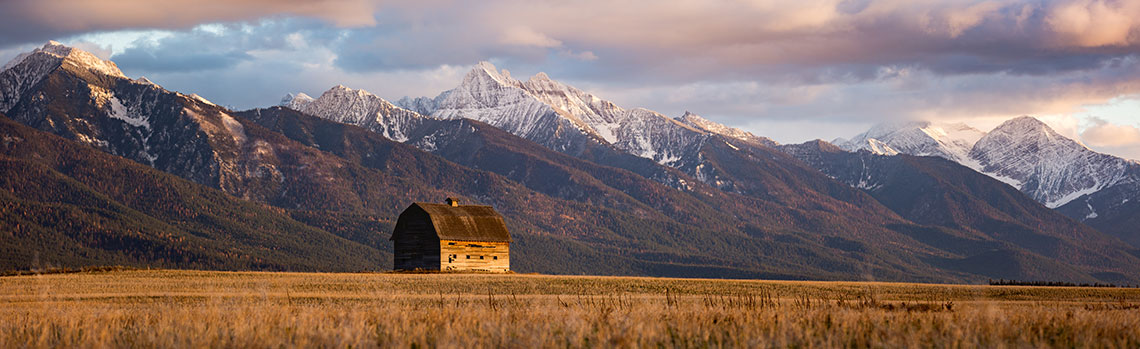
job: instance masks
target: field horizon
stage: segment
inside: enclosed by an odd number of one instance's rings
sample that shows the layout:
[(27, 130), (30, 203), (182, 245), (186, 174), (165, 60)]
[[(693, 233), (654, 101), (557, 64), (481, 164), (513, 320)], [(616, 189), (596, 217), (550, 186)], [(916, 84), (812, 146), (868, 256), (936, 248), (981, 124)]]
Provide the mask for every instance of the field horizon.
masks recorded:
[(0, 325), (0, 346), (60, 347), (83, 346), (254, 346), (258, 347), (331, 346), (533, 347), (638, 346), (862, 346), (1099, 346), (1134, 347), (1140, 344), (1140, 289), (1122, 288), (1002, 286), (833, 281), (787, 281), (522, 274), (232, 272), (180, 270), (125, 270), (0, 277), (0, 316), (10, 320)]

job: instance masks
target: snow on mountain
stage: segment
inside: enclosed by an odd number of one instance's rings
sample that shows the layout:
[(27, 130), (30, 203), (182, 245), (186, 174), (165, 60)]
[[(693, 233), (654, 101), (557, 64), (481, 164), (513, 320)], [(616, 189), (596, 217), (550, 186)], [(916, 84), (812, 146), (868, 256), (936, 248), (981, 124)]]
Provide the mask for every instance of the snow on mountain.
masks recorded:
[(187, 95), (187, 97), (194, 99), (198, 101), (212, 106), (216, 106), (217, 105), (207, 99), (195, 93), (191, 93), (193, 94)]
[(52, 58), (61, 59), (67, 64), (85, 69), (89, 69), (103, 74), (125, 78), (125, 76), (119, 69), (116, 64), (108, 60), (102, 60), (89, 52), (64, 45), (54, 41), (50, 41), (42, 47), (30, 52), (22, 53), (4, 65), (0, 71), (5, 71), (14, 67), (22, 63), (30, 57), (41, 56), (32, 59), (48, 59)]
[(1138, 166), (1124, 159), (1095, 152), (1076, 141), (1062, 136), (1037, 119), (1025, 116), (1009, 120), (987, 134), (963, 124), (940, 124), (928, 122), (914, 122), (878, 125), (852, 139), (839, 142), (840, 147), (849, 151), (867, 150), (873, 153), (883, 155), (907, 154), (921, 156), (938, 156), (960, 163), (1013, 186), (1050, 208), (1056, 208), (1083, 196), (1130, 180), (1129, 169)]
[(695, 156), (695, 151), (710, 132), (701, 130), (650, 110), (639, 108), (627, 110), (613, 103), (581, 90), (551, 79), (542, 72), (525, 81), (513, 79), (507, 70), (499, 70), (488, 62), (481, 62), (467, 75), (459, 86), (428, 102), (424, 99), (408, 100), (404, 105), (431, 111), (432, 117), (447, 118), (469, 118), (484, 122), (557, 150), (570, 153), (578, 152), (585, 141), (611, 145), (620, 150), (667, 165), (676, 165), (682, 158)]
[(482, 62), (466, 75), (459, 86), (444, 93), (438, 104), (437, 109), (432, 112), (431, 116), (445, 119), (468, 118), (484, 122), (519, 136), (539, 143), (553, 149), (568, 152), (573, 152), (592, 135), (585, 130), (585, 125), (567, 113), (561, 113), (538, 99), (529, 92), (522, 88), (522, 83), (511, 78), (508, 71), (497, 71), (494, 66), (486, 62)]
[[(243, 181), (251, 167), (262, 173), (272, 172), (272, 166), (255, 159), (243, 159), (232, 152), (248, 145), (244, 127), (224, 109), (195, 94), (184, 94), (166, 90), (145, 78), (132, 80), (123, 75), (112, 62), (100, 60), (91, 53), (50, 41), (41, 48), (19, 56), (0, 73), (0, 111), (12, 119), (33, 127), (97, 147), (108, 153), (124, 157), (202, 183), (216, 183), (225, 191), (236, 181)], [(26, 98), (52, 93), (52, 98)], [(264, 150), (258, 156), (272, 153)]]
[(974, 144), (986, 134), (963, 123), (943, 124), (928, 122), (906, 122), (904, 123), (892, 123), (876, 125), (868, 131), (856, 136), (850, 140), (838, 142), (838, 146), (849, 151), (867, 150), (873, 153), (883, 155), (892, 155), (900, 153), (921, 156), (937, 156), (961, 163), (969, 163), (969, 153)]
[(1050, 208), (1056, 208), (1084, 195), (1091, 194), (1126, 180), (1129, 167), (1135, 165), (1128, 161), (1114, 156), (1098, 153), (1073, 140), (1059, 134), (1042, 122), (1032, 117), (1022, 116), (1005, 122), (979, 140), (970, 153), (970, 157), (977, 162), (981, 172), (997, 177), (1012, 179), (1021, 184), (1019, 189)]
[[(382, 98), (363, 90), (352, 89), (342, 85), (338, 85), (325, 92), (318, 99), (313, 99), (302, 93), (288, 96), (281, 101), (283, 105), (311, 115), (338, 122), (360, 126), (381, 134), (390, 139), (401, 142), (407, 141), (409, 133), (419, 124), (424, 117), (416, 113), (399, 107)], [(306, 98), (310, 99), (307, 103)], [(294, 108), (290, 105), (299, 107)]]
[(312, 102), (314, 98), (302, 92), (295, 93), (297, 94), (290, 93), (285, 95), (281, 100), (278, 105), (289, 108), (295, 110), (300, 110), (306, 105)]
[(766, 137), (757, 136), (749, 132), (735, 128), (729, 127), (706, 119), (690, 112), (686, 110), (685, 114), (677, 118), (677, 120), (687, 125), (709, 133), (719, 134), (728, 137), (748, 142), (770, 146), (776, 146), (780, 144)]
[(30, 52), (23, 53), (6, 63), (0, 71), (0, 112), (6, 112), (17, 103), (21, 95), (38, 83), (42, 78), (55, 69), (64, 68), (82, 72), (90, 72), (122, 78), (126, 78), (113, 62), (101, 60), (89, 52), (65, 46), (54, 41), (50, 41), (40, 48)]
[(406, 96), (395, 102), (395, 105), (422, 115), (430, 115), (439, 108), (440, 99), (441, 100), (446, 97), (446, 93), (433, 98), (425, 97), (419, 97), (413, 98)]
[(626, 109), (592, 94), (554, 80), (542, 72), (523, 82), (512, 78), (507, 70), (499, 70), (489, 62), (479, 62), (464, 78), (458, 86), (435, 97), (402, 98), (393, 104), (367, 92), (337, 86), (311, 102), (302, 94), (291, 94), (282, 99), (281, 105), (330, 120), (367, 127), (398, 141), (407, 141), (408, 132), (425, 116), (442, 119), (467, 118), (483, 122), (556, 150), (572, 154), (580, 152), (590, 143), (609, 145), (622, 151), (674, 167), (698, 164), (700, 146), (710, 135), (717, 134), (733, 139), (767, 145), (775, 145), (771, 140), (709, 121), (691, 113), (676, 119), (642, 108)]
[(135, 83), (143, 84), (146, 85), (159, 86), (144, 76), (134, 80)]
[[(51, 72), (57, 69), (67, 69), (76, 73), (104, 75), (117, 78), (127, 79), (113, 62), (102, 60), (88, 52), (66, 46), (54, 41), (50, 41), (44, 45), (30, 52), (22, 53), (4, 65), (0, 72), (0, 112), (7, 112), (18, 103), (22, 95), (32, 88)], [(92, 93), (98, 94), (99, 90)]]

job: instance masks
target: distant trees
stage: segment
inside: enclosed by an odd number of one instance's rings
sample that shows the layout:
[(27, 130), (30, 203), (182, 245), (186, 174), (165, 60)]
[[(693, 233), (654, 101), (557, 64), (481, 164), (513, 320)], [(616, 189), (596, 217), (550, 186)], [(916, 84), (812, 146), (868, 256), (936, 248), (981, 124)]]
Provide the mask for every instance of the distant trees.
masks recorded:
[(1137, 285), (1117, 285), (1110, 283), (1079, 283), (1056, 281), (1028, 281), (997, 279), (997, 280), (989, 279), (989, 285), (996, 286), (1040, 286), (1063, 287), (1102, 287), (1115, 288), (1119, 287), (1128, 288), (1137, 288)]

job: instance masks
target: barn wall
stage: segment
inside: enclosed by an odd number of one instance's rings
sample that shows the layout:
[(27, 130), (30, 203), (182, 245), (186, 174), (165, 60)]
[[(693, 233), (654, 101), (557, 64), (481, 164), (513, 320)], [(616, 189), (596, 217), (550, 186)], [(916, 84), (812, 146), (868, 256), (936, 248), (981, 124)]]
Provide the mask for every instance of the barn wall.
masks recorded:
[(463, 241), (441, 240), (438, 245), (440, 253), (440, 269), (445, 270), (471, 270), (505, 272), (510, 270), (509, 255), (509, 242), (477, 242)]
[(440, 243), (427, 215), (422, 213), (407, 212), (401, 215), (396, 228), (394, 243), (394, 270), (440, 270)]

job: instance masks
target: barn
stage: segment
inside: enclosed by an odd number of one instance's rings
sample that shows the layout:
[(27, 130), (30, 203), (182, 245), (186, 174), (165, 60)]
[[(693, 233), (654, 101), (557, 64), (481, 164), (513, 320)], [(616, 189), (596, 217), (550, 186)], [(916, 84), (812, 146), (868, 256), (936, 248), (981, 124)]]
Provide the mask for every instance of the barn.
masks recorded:
[(491, 206), (473, 205), (461, 205), (456, 198), (447, 198), (445, 204), (415, 202), (400, 214), (391, 238), (394, 245), (394, 270), (476, 271), (505, 272), (510, 270), (509, 250), (511, 239), (503, 218)]

